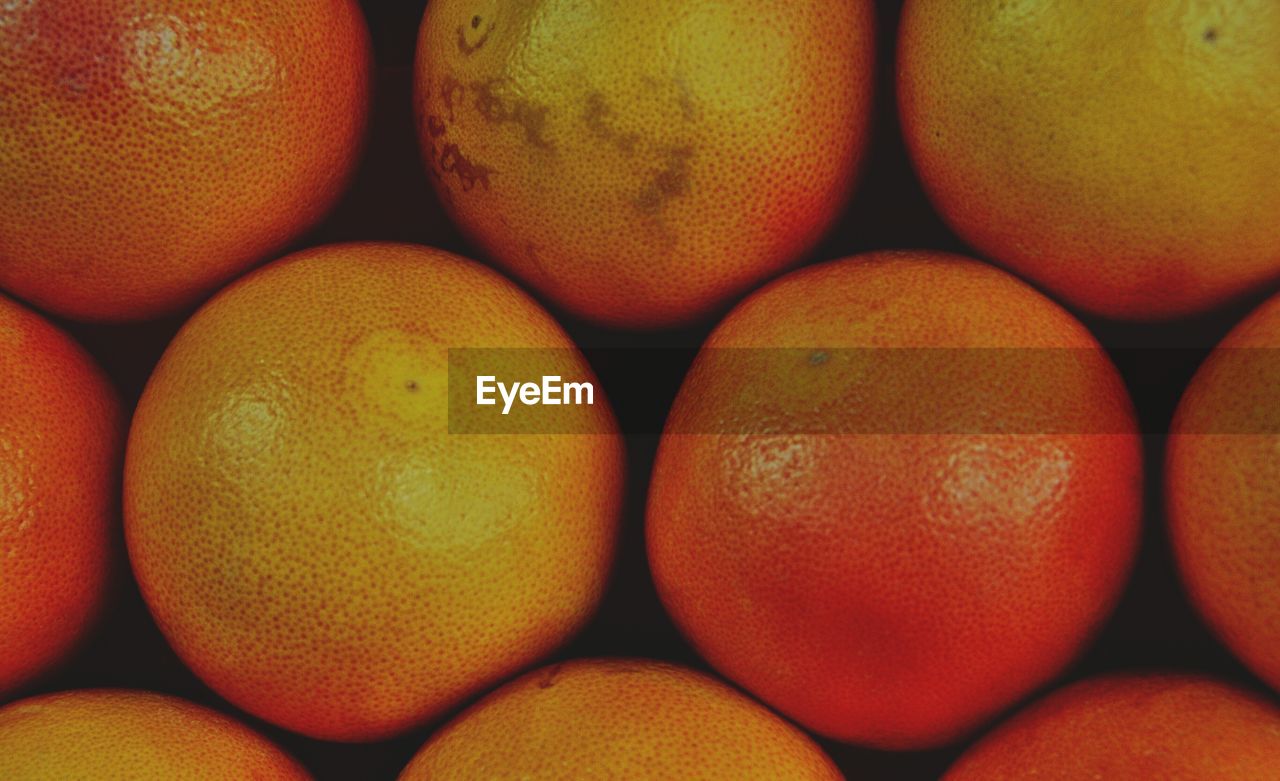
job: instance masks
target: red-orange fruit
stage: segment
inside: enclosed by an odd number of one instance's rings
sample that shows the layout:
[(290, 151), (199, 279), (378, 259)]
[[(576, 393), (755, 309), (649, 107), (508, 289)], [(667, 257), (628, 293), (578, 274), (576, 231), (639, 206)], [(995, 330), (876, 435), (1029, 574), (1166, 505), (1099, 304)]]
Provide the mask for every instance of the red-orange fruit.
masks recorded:
[(118, 515), (120, 457), (124, 439), (124, 421), (114, 389), (87, 353), (67, 335), (29, 310), (0, 295), (0, 698), (57, 664), (72, 650), (98, 613), (106, 590)]
[(1165, 491), (1172, 544), (1191, 599), (1225, 643), (1258, 675), (1280, 691), (1280, 298), (1272, 298), (1235, 328), (1203, 363), (1180, 402), (1168, 442)]
[[(151, 378), (133, 418), (125, 471), (125, 532), (135, 576), (160, 628), (189, 666), (219, 694), (263, 719), (308, 735), (333, 740), (376, 740), (423, 724), (547, 655), (583, 625), (599, 602), (612, 561), (623, 480), (623, 450), (609, 406), (600, 393), (592, 406), (558, 407), (575, 426), (566, 431), (458, 433), (450, 403), (470, 404), (474, 391), (451, 403), (450, 387), (461, 382), (451, 348), (503, 348), (537, 356), (547, 373), (590, 380), (590, 368), (564, 331), (536, 302), (491, 269), (448, 253), (410, 245), (352, 244), (314, 248), (278, 261), (228, 287), (198, 311), (173, 340)], [(511, 352), (502, 352), (489, 365), (507, 371)]]
[(400, 781), (429, 781), (437, 779), (484, 779), (488, 781), (561, 781), (565, 779), (625, 779), (629, 781), (670, 781), (677, 778), (734, 781), (839, 781), (843, 778), (829, 758), (804, 733), (732, 688), (705, 675), (670, 664), (634, 659), (600, 659), (566, 662), (528, 674), (487, 696), (433, 736), (400, 776)]
[(1141, 448), (1127, 391), (1105, 353), (1084, 327), (1054, 303), (1005, 272), (964, 258), (926, 252), (888, 252), (855, 257), (794, 272), (751, 296), (730, 313), (705, 343), (673, 406), (654, 467), (647, 522), (648, 549), (659, 593), (680, 628), (714, 667), (805, 727), (840, 740), (896, 749), (931, 746), (955, 739), (1050, 679), (1081, 650), (1107, 615), (1123, 585), (1138, 537), (1141, 496)]
[(149, 318), (185, 307), (282, 247), (318, 221), (340, 195), (358, 159), (369, 103), (372, 62), (368, 34), (356, 0), (93, 0), (34, 0), (0, 5), (0, 287), (47, 310), (78, 319), (125, 320)]
[(0, 777), (12, 781), (65, 781), (84, 779), (98, 781), (307, 781), (311, 776), (291, 757), (249, 728), (224, 715), (180, 699), (148, 692), (121, 690), (86, 690), (49, 694), (17, 702), (0, 709)]
[(695, 320), (800, 260), (839, 214), (850, 191), (868, 140), (875, 59), (875, 27), (871, 0), (633, 0), (582, 4), (566, 0), (432, 0), (423, 19), (417, 52), (415, 98), (421, 144), (436, 189), (455, 222), (495, 261), (561, 307), (579, 316), (618, 327), (657, 327)]
[(1280, 279), (1280, 155), (1275, 153), (1280, 123), (1280, 3), (1270, 0), (1169, 2), (1165, 0), (1081, 3), (1076, 0), (909, 0), (902, 9), (898, 55), (898, 94), (903, 132), (915, 166), (931, 200), (950, 225), (978, 251), (1039, 284), (1073, 306), (1110, 317), (1138, 319), (1172, 318), (1210, 309)]
[(1089, 778), (1110, 781), (1254, 781), (1280, 777), (1280, 709), (1262, 697), (1210, 679), (1181, 675), (1152, 674), (1105, 677), (1080, 682), (1045, 697), (997, 728), (961, 757), (944, 777), (944, 781), (1081, 781)]

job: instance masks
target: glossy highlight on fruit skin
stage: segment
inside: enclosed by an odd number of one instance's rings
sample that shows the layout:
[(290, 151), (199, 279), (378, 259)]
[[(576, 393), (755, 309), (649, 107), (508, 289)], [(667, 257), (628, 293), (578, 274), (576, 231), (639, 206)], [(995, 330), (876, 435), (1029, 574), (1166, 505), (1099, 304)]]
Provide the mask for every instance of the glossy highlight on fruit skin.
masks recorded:
[(4, 698), (61, 662), (91, 626), (100, 611), (108, 586), (119, 517), (119, 468), (123, 450), (125, 422), (115, 390), (89, 355), (72, 339), (41, 316), (0, 295), (0, 624), (0, 698)]
[[(794, 271), (745, 300), (716, 328), (691, 369), (670, 414), (654, 467), (646, 526), (649, 557), (659, 594), (678, 626), (713, 667), (809, 730), (844, 741), (891, 749), (931, 747), (955, 740), (1059, 673), (1089, 641), (1122, 590), (1137, 543), (1141, 500), (1141, 448), (1130, 401), (1116, 370), (1086, 328), (1049, 300), (1001, 270), (963, 258), (928, 252), (882, 252)], [(987, 370), (937, 377), (951, 391), (921, 422), (957, 425), (882, 433), (878, 416), (920, 414), (914, 400), (921, 389), (898, 373), (862, 371), (840, 348), (935, 348), (962, 361), (982, 348), (1006, 348)], [(805, 348), (829, 357), (753, 371), (750, 363), (709, 359), (727, 348)], [(1058, 356), (1054, 375), (1028, 374), (1022, 356)], [(733, 425), (770, 420), (768, 432)], [(1012, 424), (1012, 434), (983, 428), (992, 422)]]
[(229, 717), (178, 698), (148, 692), (104, 689), (62, 692), (34, 697), (0, 708), (0, 777), (17, 781), (53, 781), (61, 779), (93, 779), (97, 781), (224, 781), (228, 779), (252, 779), (256, 781), (308, 781), (311, 777), (297, 762), (257, 733)]
[(483, 778), (492, 781), (558, 781), (562, 779), (627, 779), (631, 781), (668, 781), (672, 779), (720, 779), (736, 781), (842, 781), (840, 773), (825, 754), (802, 732), (747, 697), (706, 675), (666, 663), (635, 659), (586, 659), (557, 664), (525, 675), (481, 700), (432, 737), (400, 776), (400, 781)]
[(1127, 674), (1085, 680), (1049, 695), (1000, 726), (965, 753), (944, 777), (944, 781), (1008, 781), (1031, 778), (1047, 781), (1076, 781), (1080, 779), (1106, 779), (1110, 781), (1205, 781), (1251, 781), (1274, 777), (1280, 764), (1280, 710), (1263, 697), (1211, 679), (1191, 675)]
[(1236, 327), (1204, 362), (1180, 401), (1168, 442), (1165, 491), (1171, 542), (1190, 598), (1225, 644), (1273, 689), (1280, 690), (1280, 396), (1280, 298), (1270, 299)]
[(1095, 3), (1084, 9), (1072, 0), (1002, 1), (909, 0), (903, 8), (898, 49), (898, 92), (903, 132), (916, 169), (935, 207), (958, 234), (978, 251), (1042, 286), (1069, 305), (1111, 318), (1146, 320), (1181, 317), (1212, 309), (1280, 280), (1280, 156), (1274, 152), (1280, 121), (1280, 6), (1271, 0)]
[(284, 4), (240, 0), (35, 0), (0, 5), (0, 89), (6, 107), (0, 118), (0, 287), (49, 311), (77, 319), (111, 321), (146, 319), (180, 310), (279, 249), (317, 222), (340, 195), (358, 160), (370, 101), (372, 58), (367, 29), (355, 0), (296, 0)]
[(565, 377), (591, 377), (590, 369), (560, 327), (518, 287), (479, 264), (433, 249), (408, 245), (352, 244), (310, 249), (263, 268), (220, 293), (184, 326), (156, 368), (136, 412), (125, 465), (125, 525), (129, 552), (141, 590), (161, 629), (184, 661), (219, 694), (262, 719), (310, 736), (343, 741), (377, 740), (420, 725), (551, 652), (587, 621), (601, 596), (614, 550), (623, 479), (623, 452), (611, 411), (601, 393), (592, 407), (562, 407), (580, 423), (573, 434), (454, 434), (446, 412), (450, 347), (542, 348), (562, 365), (542, 364)]
[(798, 261), (826, 230), (846, 202), (863, 155), (869, 131), (875, 43), (872, 4), (866, 0), (775, 2), (768, 0), (642, 0), (626, 2), (555, 0), (439, 0), (429, 5), (421, 27), (416, 64), (416, 113), (425, 162), (444, 205), (458, 225), (494, 260), (563, 309), (601, 324), (642, 328), (691, 322)]

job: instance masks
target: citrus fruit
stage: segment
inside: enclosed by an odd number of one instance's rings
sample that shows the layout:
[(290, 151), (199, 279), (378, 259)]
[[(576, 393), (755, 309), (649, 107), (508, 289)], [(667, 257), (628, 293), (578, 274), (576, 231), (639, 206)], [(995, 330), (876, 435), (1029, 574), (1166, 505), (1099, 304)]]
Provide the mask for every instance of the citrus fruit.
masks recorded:
[(898, 55), (898, 89), (902, 127), (919, 176), (938, 211), (968, 244), (1077, 307), (1116, 319), (1164, 319), (1210, 309), (1280, 278), (1280, 157), (1273, 152), (1280, 125), (1280, 6), (1270, 0), (1170, 3), (1159, 0), (1081, 5), (1071, 0), (1040, 0), (1036, 2), (909, 0), (902, 13)]
[(1039, 293), (998, 269), (954, 255), (886, 251), (794, 271), (744, 300), (710, 335), (685, 379), (660, 440), (649, 497), (647, 532), (649, 556), (659, 594), (678, 625), (712, 666), (802, 725), (836, 739), (893, 749), (933, 746), (957, 738), (1057, 674), (1089, 640), (1118, 597), (1136, 547), (1141, 503), (1141, 452), (1129, 396), (1108, 357), (1082, 325)]
[(355, 0), (299, 0), (283, 4), (246, 0), (39, 0), (0, 5), (0, 89), (6, 107), (0, 119), (0, 286), (50, 311), (75, 318), (99, 320), (144, 319), (183, 308), (286, 244), (317, 221), (337, 199), (357, 161), (369, 100), (372, 60), (367, 31)]
[(990, 781), (1029, 778), (1066, 781), (1081, 779), (1189, 781), (1250, 781), (1274, 777), (1280, 765), (1280, 710), (1261, 697), (1209, 679), (1191, 676), (1148, 674), (1097, 678), (1078, 683), (1052, 694), (999, 727), (968, 751), (944, 777), (945, 781)]
[(9, 694), (65, 658), (96, 617), (106, 592), (118, 520), (119, 470), (124, 441), (124, 419), (113, 387), (85, 351), (61, 330), (13, 301), (0, 295), (0, 562), (0, 698)]
[(1253, 671), (1278, 690), (1280, 685), (1280, 389), (1280, 297), (1274, 297), (1236, 327), (1204, 362), (1180, 401), (1168, 442), (1165, 493), (1172, 545), (1191, 599), (1226, 643)]
[(421, 25), (416, 66), (416, 110), (424, 157), (441, 200), (458, 225), (493, 259), (558, 305), (579, 316), (616, 326), (653, 327), (691, 321), (800, 259), (839, 213), (853, 184), (868, 134), (874, 63), (874, 20), (870, 0), (800, 0), (783, 5), (765, 0), (717, 1), (641, 0), (624, 3), (580, 3), (569, 0), (442, 0), (430, 3)]
[(440, 251), (406, 245), (354, 244), (307, 250), (255, 273), (218, 294), (185, 325), (162, 358), (138, 406), (129, 440), (125, 472), (125, 527), (129, 551), (144, 598), (176, 652), (217, 692), (258, 717), (311, 736), (350, 741), (384, 738), (428, 720), (554, 649), (587, 619), (601, 594), (612, 557), (622, 481), (622, 449), (607, 403), (573, 407), (580, 433), (449, 433), (449, 348), (536, 348), (557, 357), (564, 375), (590, 376), (586, 363), (557, 324), (516, 286), (482, 266)]
[(560, 779), (633, 779), (637, 781), (666, 781), (677, 778), (776, 781), (841, 780), (837, 768), (807, 736), (760, 705), (712, 678), (674, 665), (644, 660), (595, 659), (567, 662), (530, 673), (487, 696), (432, 737), (401, 775), (401, 781), (476, 778), (516, 781), (552, 781)]
[(81, 690), (39, 696), (13, 703), (0, 710), (0, 777), (17, 781), (63, 781), (67, 779), (92, 779), (104, 781), (221, 781), (225, 779), (286, 780), (304, 781), (311, 777), (299, 764), (258, 734), (230, 718), (180, 699), (148, 692), (121, 690)]

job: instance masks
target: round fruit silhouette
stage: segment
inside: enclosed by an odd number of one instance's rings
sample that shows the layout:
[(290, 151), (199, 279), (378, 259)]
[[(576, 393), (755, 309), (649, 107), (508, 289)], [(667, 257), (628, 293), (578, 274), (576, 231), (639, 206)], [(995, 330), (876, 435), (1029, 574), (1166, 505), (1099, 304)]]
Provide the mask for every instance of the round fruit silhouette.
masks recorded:
[(1073, 305), (1111, 318), (1164, 319), (1209, 309), (1280, 277), (1280, 156), (1273, 153), (1280, 124), (1280, 6), (1270, 0), (1244, 0), (1232, 4), (1163, 2), (1097, 3), (1084, 8), (1072, 0), (1044, 0), (1028, 5), (994, 1), (908, 0), (901, 19), (897, 78), (902, 125), (915, 166), (936, 208), (968, 243)]
[(738, 781), (839, 781), (843, 776), (810, 738), (760, 705), (714, 679), (677, 666), (644, 660), (602, 659), (567, 662), (530, 673), (488, 696), (432, 737), (401, 775), (401, 781), (477, 778), (516, 781), (555, 781), (566, 778), (665, 781), (672, 779), (734, 779)]
[(1250, 781), (1274, 777), (1280, 762), (1280, 711), (1264, 698), (1209, 679), (1189, 676), (1152, 674), (1116, 676), (1088, 680), (1051, 694), (994, 731), (966, 753), (944, 777), (945, 781), (991, 781), (1027, 778), (1060, 781), (1083, 779), (1189, 781)]
[(103, 781), (212, 781), (224, 779), (253, 779), (257, 781), (304, 781), (311, 777), (300, 765), (257, 733), (226, 716), (177, 698), (144, 692), (121, 690), (86, 690), (43, 695), (14, 703), (0, 709), (0, 777), (21, 781), (65, 779), (92, 779)]
[(563, 377), (590, 377), (590, 369), (557, 324), (513, 284), (478, 264), (435, 250), (405, 245), (361, 244), (315, 248), (266, 267), (220, 293), (185, 325), (161, 360), (139, 404), (128, 444), (125, 479), (125, 526), (129, 551), (144, 598), (176, 651), (215, 691), (257, 716), (312, 737), (373, 741), (424, 722), (551, 651), (588, 619), (600, 596), (612, 560), (624, 458), (608, 403), (570, 407), (580, 433), (450, 433), (448, 348), (534, 348)]
[(1173, 548), (1192, 600), (1227, 644), (1255, 673), (1280, 690), (1280, 523), (1280, 349), (1280, 297), (1273, 298), (1233, 330), (1201, 366), (1179, 405), (1168, 442), (1165, 489)]
[(114, 389), (88, 355), (71, 338), (34, 313), (0, 295), (0, 561), (0, 697), (4, 697), (63, 659), (96, 617), (106, 591), (118, 520), (119, 470), (124, 441), (124, 421)]
[(369, 103), (371, 56), (367, 31), (355, 0), (301, 0), (267, 4), (252, 0), (42, 0), (0, 5), (0, 90), (7, 110), (0, 122), (0, 286), (42, 307), (70, 317), (97, 320), (144, 319), (185, 307), (278, 249), (318, 221), (340, 194), (357, 160)]
[(933, 746), (956, 738), (1050, 679), (1076, 655), (1113, 607), (1136, 546), (1141, 498), (1141, 452), (1131, 405), (1117, 372), (1089, 332), (1061, 308), (1004, 272), (965, 258), (925, 252), (885, 252), (851, 258), (794, 272), (745, 300), (714, 330), (691, 368), (667, 421), (654, 468), (647, 520), (649, 556), (659, 593), (680, 628), (713, 666), (796, 721), (822, 734), (850, 742), (897, 749)]
[(869, 0), (799, 0), (783, 5), (765, 0), (699, 1), (651, 0), (583, 5), (565, 0), (440, 0), (429, 5), (420, 32), (416, 69), (416, 110), (424, 156), (438, 193), (454, 220), (486, 253), (552, 301), (577, 315), (615, 326), (656, 327), (694, 320), (796, 261), (816, 242), (846, 202), (867, 141), (874, 65), (874, 16)]

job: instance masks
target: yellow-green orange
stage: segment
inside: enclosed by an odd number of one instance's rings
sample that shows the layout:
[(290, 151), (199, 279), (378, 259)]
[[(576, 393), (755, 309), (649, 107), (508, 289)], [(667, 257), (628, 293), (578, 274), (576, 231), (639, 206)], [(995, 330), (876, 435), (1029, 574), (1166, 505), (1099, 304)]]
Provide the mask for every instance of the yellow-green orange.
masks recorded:
[(630, 328), (667, 325), (697, 318), (800, 259), (841, 211), (863, 155), (871, 103), (875, 35), (870, 0), (627, 0), (434, 0), (427, 8), (419, 37), (415, 90), (420, 137), (434, 185), (457, 223), (495, 260), (566, 310), (597, 321)]
[(40, 0), (0, 5), (0, 286), (48, 310), (81, 319), (120, 320), (147, 318), (186, 306), (283, 246), (320, 219), (339, 195), (357, 160), (369, 102), (371, 57), (367, 31), (355, 0), (296, 0), (264, 3), (253, 0)]
[(306, 781), (311, 777), (297, 762), (255, 732), (231, 718), (180, 699), (148, 692), (119, 690), (84, 690), (45, 695), (13, 703), (0, 710), (0, 776), (8, 781), (68, 781), (74, 779), (101, 781), (229, 781), (234, 778), (257, 781)]
[(160, 362), (137, 409), (128, 447), (125, 483), (126, 536), (138, 583), (161, 628), (182, 658), (216, 691), (257, 716), (308, 735), (339, 740), (378, 739), (420, 724), (549, 652), (585, 622), (598, 600), (610, 565), (622, 477), (622, 451), (607, 403), (571, 408), (579, 433), (452, 434), (447, 427), (448, 347), (541, 347), (550, 373), (589, 378), (590, 370), (562, 330), (535, 302), (493, 271), (445, 252), (404, 245), (361, 244), (315, 248), (271, 265), (221, 292), (182, 329)]
[(1067, 0), (910, 0), (903, 9), (898, 57), (901, 122), (917, 170), (936, 207), (958, 233), (981, 252), (1034, 281), (1073, 306), (1111, 317), (1146, 319), (1174, 317), (1211, 308), (1280, 278), (1280, 156), (1274, 152), (1280, 133), (1280, 7), (1274, 0), (1136, 0), (1084, 3)]
[(400, 781), (427, 781), (431, 779), (485, 779), (489, 781), (559, 781), (563, 779), (627, 779), (631, 781), (668, 781), (672, 779), (704, 779), (708, 781), (841, 781), (840, 773), (818, 747), (801, 732), (755, 702), (713, 678), (673, 665), (641, 659), (578, 660), (539, 670), (505, 686), (472, 707), (433, 737), (400, 776)]

